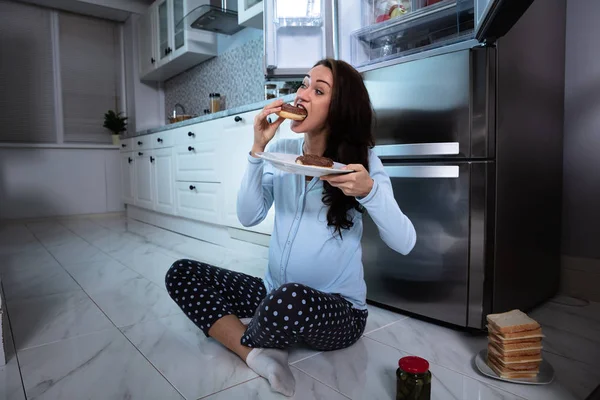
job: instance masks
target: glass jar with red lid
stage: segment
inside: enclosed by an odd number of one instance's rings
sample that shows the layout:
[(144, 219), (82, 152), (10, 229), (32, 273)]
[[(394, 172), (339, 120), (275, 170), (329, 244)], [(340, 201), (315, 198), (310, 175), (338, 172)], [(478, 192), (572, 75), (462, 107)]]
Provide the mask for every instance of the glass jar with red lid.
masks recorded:
[(425, 359), (414, 356), (409, 356), (399, 359), (399, 367), (396, 372), (397, 378), (397, 391), (396, 400), (430, 400), (431, 396), (431, 382), (432, 376), (429, 370), (429, 364)]

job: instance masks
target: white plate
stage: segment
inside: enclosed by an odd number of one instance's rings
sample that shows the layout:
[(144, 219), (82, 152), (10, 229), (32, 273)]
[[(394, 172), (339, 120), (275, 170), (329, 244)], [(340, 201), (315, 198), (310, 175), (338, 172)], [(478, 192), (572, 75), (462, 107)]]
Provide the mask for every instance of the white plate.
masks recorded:
[(269, 162), (277, 168), (283, 171), (296, 174), (308, 176), (318, 177), (326, 175), (339, 174), (344, 174), (354, 172), (353, 170), (342, 170), (345, 164), (334, 162), (333, 168), (326, 168), (296, 164), (295, 160), (299, 156), (293, 154), (258, 152), (255, 155)]
[(533, 378), (517, 378), (511, 379), (499, 377), (486, 363), (487, 357), (487, 349), (482, 349), (477, 355), (475, 361), (476, 365), (480, 372), (489, 377), (496, 379), (513, 383), (536, 385), (550, 384), (554, 378), (554, 368), (546, 360), (542, 360), (539, 372), (537, 376)]

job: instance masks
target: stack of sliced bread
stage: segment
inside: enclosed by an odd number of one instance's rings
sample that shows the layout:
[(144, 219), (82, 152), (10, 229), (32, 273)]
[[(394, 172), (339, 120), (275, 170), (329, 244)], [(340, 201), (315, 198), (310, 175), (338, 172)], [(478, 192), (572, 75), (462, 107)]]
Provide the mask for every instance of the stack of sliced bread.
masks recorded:
[(525, 378), (533, 378), (537, 376), (542, 359), (542, 335), (541, 325), (519, 310), (513, 310), (505, 313), (487, 315), (488, 340), (487, 364), (499, 377), (508, 379)]

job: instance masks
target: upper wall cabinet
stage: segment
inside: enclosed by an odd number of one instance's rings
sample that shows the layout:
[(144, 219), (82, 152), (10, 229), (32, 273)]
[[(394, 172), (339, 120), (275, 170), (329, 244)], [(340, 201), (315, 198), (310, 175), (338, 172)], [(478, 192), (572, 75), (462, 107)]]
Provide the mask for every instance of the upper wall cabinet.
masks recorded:
[(263, 29), (263, 0), (238, 0), (238, 22), (239, 24), (247, 27), (251, 27), (259, 29)]
[(140, 80), (163, 81), (217, 55), (217, 34), (206, 31), (191, 29), (185, 29), (181, 21), (188, 12), (206, 2), (201, 0), (157, 0), (141, 18), (138, 23), (139, 57)]

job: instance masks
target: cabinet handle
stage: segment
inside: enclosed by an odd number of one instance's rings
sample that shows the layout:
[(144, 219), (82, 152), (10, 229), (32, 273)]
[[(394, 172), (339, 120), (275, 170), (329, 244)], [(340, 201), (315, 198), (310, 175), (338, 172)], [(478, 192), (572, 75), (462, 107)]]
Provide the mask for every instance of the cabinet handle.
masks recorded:
[(164, 53), (166, 55), (168, 55), (168, 48), (165, 48)]
[(140, 141), (137, 142), (138, 145), (142, 145), (144, 143)]
[(238, 116), (237, 116), (234, 118), (235, 122), (240, 122), (242, 121), (242, 117)]
[(130, 157), (128, 157), (128, 163), (130, 163), (130, 165), (133, 161), (134, 160)]
[(140, 156), (143, 156), (143, 153), (142, 152), (138, 152), (139, 157)]
[(152, 56), (151, 58), (151, 63), (154, 64), (155, 62), (155, 60)]
[(150, 163), (153, 163), (155, 160), (155, 158), (151, 156), (150, 159)]
[(122, 148), (125, 148), (126, 146), (126, 144), (121, 144)]
[(194, 190), (197, 188), (193, 185), (190, 185), (189, 188), (189, 190)]
[(161, 138), (157, 138), (157, 142), (159, 143), (163, 143), (163, 140)]
[(195, 150), (194, 147), (190, 146), (188, 146), (188, 151), (190, 151), (190, 152)]
[(195, 134), (193, 132), (189, 131), (188, 134), (189, 137), (195, 137)]

